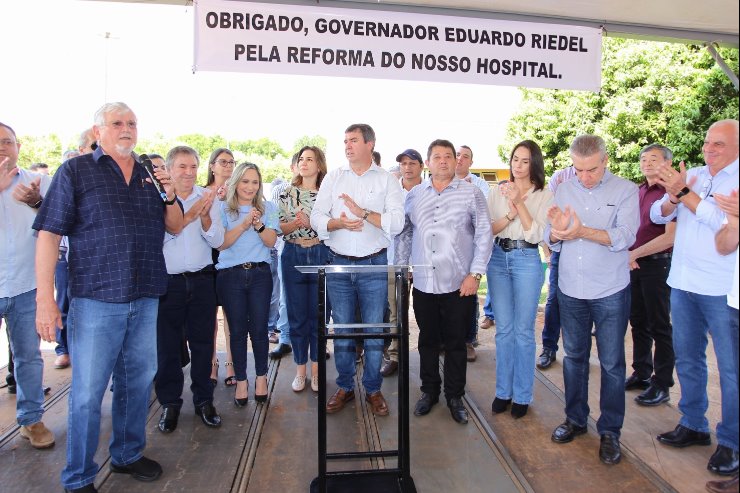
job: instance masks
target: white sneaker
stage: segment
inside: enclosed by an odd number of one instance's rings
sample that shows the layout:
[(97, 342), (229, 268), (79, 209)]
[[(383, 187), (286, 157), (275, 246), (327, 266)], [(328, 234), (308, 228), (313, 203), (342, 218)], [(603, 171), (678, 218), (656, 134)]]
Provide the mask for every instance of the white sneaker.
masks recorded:
[(312, 375), (311, 380), (311, 387), (312, 391), (317, 392), (319, 391), (319, 385), (318, 376), (316, 375)]
[(306, 381), (306, 376), (304, 375), (296, 375), (292, 383), (292, 388), (294, 392), (299, 392), (304, 390)]

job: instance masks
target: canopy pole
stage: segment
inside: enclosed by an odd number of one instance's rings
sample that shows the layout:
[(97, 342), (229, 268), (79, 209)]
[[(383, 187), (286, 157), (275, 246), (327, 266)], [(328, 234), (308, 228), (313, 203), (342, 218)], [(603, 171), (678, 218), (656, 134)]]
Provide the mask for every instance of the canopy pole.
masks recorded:
[(721, 56), (717, 51), (715, 47), (712, 43), (704, 43), (707, 49), (716, 62), (728, 77), (731, 81), (737, 91), (740, 90), (738, 81), (738, 77), (729, 67)]

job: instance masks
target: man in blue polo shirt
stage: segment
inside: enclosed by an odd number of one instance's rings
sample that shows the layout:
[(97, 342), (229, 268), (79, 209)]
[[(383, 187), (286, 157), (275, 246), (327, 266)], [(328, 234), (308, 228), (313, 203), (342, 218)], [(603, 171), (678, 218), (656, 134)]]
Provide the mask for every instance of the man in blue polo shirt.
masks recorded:
[(66, 492), (96, 492), (93, 483), (99, 468), (93, 459), (98, 446), (102, 400), (112, 374), (114, 380), (112, 412), (113, 435), (110, 443), (111, 471), (129, 474), (141, 481), (155, 480), (163, 473), (159, 464), (143, 456), (146, 440), (146, 422), (151, 385), (157, 368), (156, 335), (158, 299), (167, 289), (167, 274), (162, 248), (165, 230), (175, 235), (183, 229), (183, 215), (167, 170), (157, 169), (155, 175), (163, 185), (166, 197), (161, 197), (148, 173), (133, 153), (137, 140), (137, 118), (125, 103), (107, 103), (95, 113), (94, 132), (99, 146), (93, 153), (68, 160), (58, 169), (33, 226), (39, 233), (36, 259), (37, 273), (37, 330), (45, 341), (54, 341), (56, 327), (61, 327), (61, 317), (54, 299), (54, 272), (61, 236), (69, 238), (69, 285), (68, 342), (73, 365), (73, 377), (69, 402), (67, 464), (60, 477)]

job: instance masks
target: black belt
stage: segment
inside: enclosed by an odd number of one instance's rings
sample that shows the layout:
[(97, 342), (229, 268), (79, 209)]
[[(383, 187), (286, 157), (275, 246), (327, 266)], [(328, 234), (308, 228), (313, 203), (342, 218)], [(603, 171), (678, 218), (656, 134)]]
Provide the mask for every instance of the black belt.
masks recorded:
[(647, 260), (652, 260), (671, 259), (672, 257), (672, 253), (668, 252), (670, 253), (658, 253), (645, 256), (638, 259), (638, 261)]
[(501, 247), (505, 251), (510, 251), (515, 249), (532, 248), (538, 248), (539, 245), (528, 242), (524, 240), (514, 240), (507, 238), (496, 237), (495, 243)]
[(176, 274), (168, 274), (169, 278), (173, 278), (182, 277), (189, 278), (208, 275), (212, 275), (216, 272), (213, 265), (210, 265), (198, 271), (192, 272), (184, 272)]
[(352, 261), (361, 261), (371, 259), (380, 255), (386, 252), (387, 250), (385, 247), (377, 252), (366, 256), (361, 257), (357, 257), (339, 254), (331, 250), (334, 255), (341, 258)]
[(247, 263), (240, 264), (221, 270), (222, 271), (226, 271), (226, 270), (242, 268), (242, 269), (247, 270), (254, 269), (262, 267), (269, 267), (271, 263), (265, 262), (245, 262)]

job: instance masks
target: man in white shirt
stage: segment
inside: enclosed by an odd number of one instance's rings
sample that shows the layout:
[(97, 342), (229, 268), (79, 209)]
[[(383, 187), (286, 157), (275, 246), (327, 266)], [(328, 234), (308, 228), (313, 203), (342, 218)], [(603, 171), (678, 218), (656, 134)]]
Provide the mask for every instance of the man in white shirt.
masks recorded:
[[(469, 171), (473, 163), (473, 151), (468, 145), (462, 145), (457, 149), (456, 158), (455, 176), (460, 179), (471, 183), (480, 189), (487, 201), (490, 191), (490, 187), (484, 179), (478, 176), (473, 174)], [(478, 323), (479, 313), (479, 305), (476, 303), (474, 314), (471, 324), (466, 336), (466, 357), (468, 362), (474, 362), (477, 358), (474, 347), (477, 346)], [(485, 329), (490, 329), (494, 324), (494, 316), (491, 299), (490, 290), (488, 290), (484, 304), (484, 319), (481, 323), (481, 327)]]
[(675, 430), (658, 435), (658, 440), (667, 445), (680, 448), (692, 445), (709, 445), (711, 441), (706, 413), (708, 406), (706, 348), (711, 334), (719, 372), (722, 403), (722, 419), (716, 430), (718, 445), (707, 466), (709, 470), (722, 475), (732, 475), (738, 473), (738, 389), (733, 346), (737, 345), (730, 335), (726, 295), (731, 290), (736, 253), (723, 256), (715, 248), (714, 237), (726, 221), (727, 214), (718, 207), (716, 195), (729, 195), (738, 185), (738, 120), (721, 120), (710, 126), (702, 148), (706, 165), (686, 170), (682, 162), (679, 173), (667, 164), (658, 166), (659, 183), (666, 189), (666, 195), (651, 206), (651, 220), (658, 224), (665, 224), (677, 217), (675, 242), (668, 282), (671, 288), (671, 314), (677, 373), (681, 387), (681, 399), (678, 406), (682, 416)]
[[(401, 187), (394, 177), (373, 162), (372, 154), (375, 144), (375, 133), (368, 124), (354, 124), (346, 129), (344, 143), (348, 164), (332, 171), (324, 178), (311, 214), (311, 225), (330, 250), (330, 263), (336, 265), (387, 265), (387, 251), (392, 237), (400, 232), (403, 227), (404, 216)], [(387, 301), (387, 272), (374, 274), (330, 274), (327, 278), (327, 288), (334, 322), (338, 324), (350, 324), (355, 322), (355, 309), (358, 304), (363, 324), (382, 323)], [(352, 340), (337, 338), (334, 342), (338, 389), (328, 402), (326, 409), (328, 413), (339, 412), (354, 396), (355, 354)], [(363, 379), (367, 399), (374, 414), (383, 416), (388, 414), (388, 408), (380, 389), (382, 382), (381, 370), (383, 339), (364, 339), (365, 357)], [(364, 328), (365, 333), (382, 333), (383, 328)], [(352, 332), (346, 329), (336, 329), (337, 333)]]
[(42, 387), (43, 363), (39, 348), (39, 337), (35, 329), (36, 303), (35, 262), (36, 235), (31, 227), (39, 207), (51, 181), (48, 176), (34, 173), (17, 167), (20, 145), (12, 128), (0, 122), (0, 218), (0, 235), (3, 239), (0, 244), (0, 317), (5, 319), (15, 363), (14, 374), (17, 387), (16, 415), (22, 437), (28, 439), (34, 448), (47, 448), (54, 444), (54, 435), (42, 422), (44, 396)]

